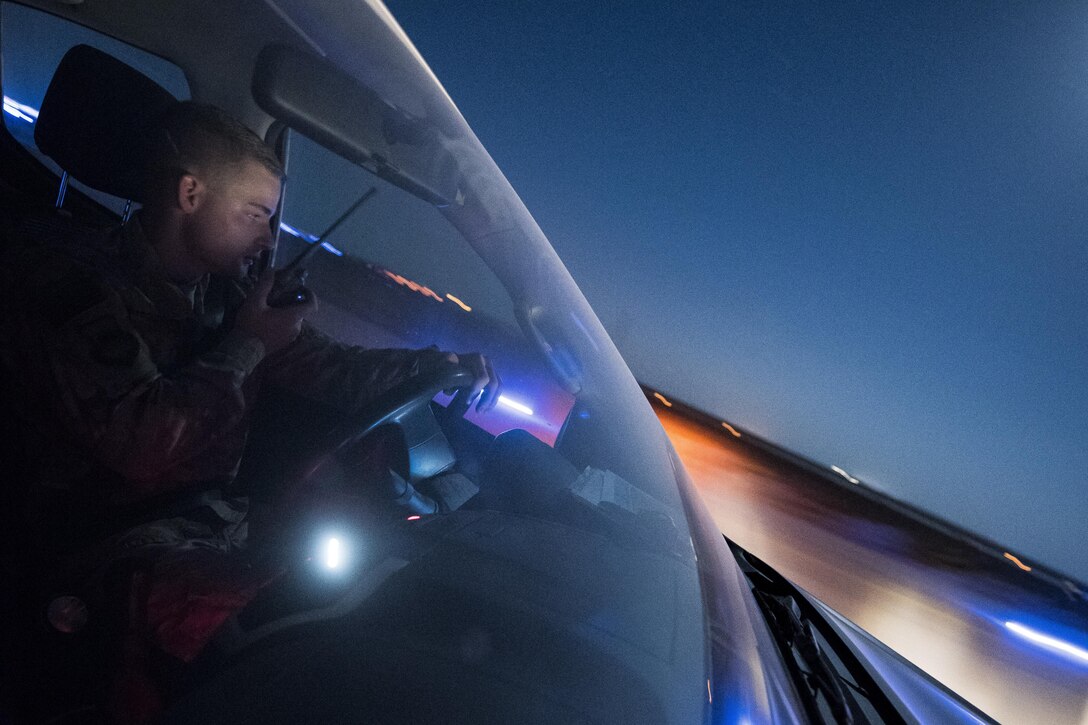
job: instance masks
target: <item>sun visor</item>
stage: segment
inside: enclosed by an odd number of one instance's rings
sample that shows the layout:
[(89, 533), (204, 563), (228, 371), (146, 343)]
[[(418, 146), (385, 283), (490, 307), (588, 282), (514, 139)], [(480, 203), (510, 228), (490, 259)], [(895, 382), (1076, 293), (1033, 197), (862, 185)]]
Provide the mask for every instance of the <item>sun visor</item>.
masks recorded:
[(424, 200), (439, 206), (449, 206), (458, 197), (458, 166), (434, 129), (383, 100), (377, 93), (321, 58), (288, 46), (273, 45), (263, 49), (258, 58), (253, 87), (255, 99), (266, 112), (325, 147)]

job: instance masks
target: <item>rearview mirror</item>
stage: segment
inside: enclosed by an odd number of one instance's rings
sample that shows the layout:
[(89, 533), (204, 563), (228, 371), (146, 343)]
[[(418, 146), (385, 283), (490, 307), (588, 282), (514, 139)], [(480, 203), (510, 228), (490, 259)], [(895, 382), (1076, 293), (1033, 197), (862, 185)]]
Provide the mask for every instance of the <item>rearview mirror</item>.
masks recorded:
[(253, 86), (254, 97), (263, 110), (316, 142), (418, 197), (438, 206), (448, 206), (458, 198), (458, 169), (454, 158), (445, 148), (437, 131), (382, 99), (380, 95), (321, 58), (288, 46), (273, 45), (263, 49), (258, 57)]

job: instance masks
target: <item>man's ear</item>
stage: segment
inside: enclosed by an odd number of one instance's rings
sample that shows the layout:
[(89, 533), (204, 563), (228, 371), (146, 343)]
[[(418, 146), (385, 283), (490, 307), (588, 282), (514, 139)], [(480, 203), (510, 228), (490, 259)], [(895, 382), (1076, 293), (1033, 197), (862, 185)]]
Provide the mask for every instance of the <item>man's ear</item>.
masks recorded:
[(175, 201), (178, 207), (182, 212), (187, 214), (196, 210), (202, 202), (206, 191), (206, 185), (195, 176), (187, 173), (182, 175), (179, 179), (175, 191)]

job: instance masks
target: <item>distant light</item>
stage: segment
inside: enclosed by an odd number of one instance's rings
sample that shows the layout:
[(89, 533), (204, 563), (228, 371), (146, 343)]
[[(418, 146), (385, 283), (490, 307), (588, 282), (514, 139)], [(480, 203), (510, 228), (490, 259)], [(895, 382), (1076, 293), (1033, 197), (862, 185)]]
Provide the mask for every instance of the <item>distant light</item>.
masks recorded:
[(729, 424), (723, 421), (721, 425), (727, 430), (735, 437), (740, 438), (742, 434), (733, 427)]
[(381, 271), (390, 279), (398, 284), (423, 295), (431, 298), (439, 302), (444, 302), (443, 298), (439, 296), (430, 288), (415, 282), (407, 278), (388, 270), (382, 269)]
[[(318, 242), (318, 237), (314, 235), (299, 230), (281, 221), (280, 229), (311, 244)], [(327, 242), (322, 242), (320, 246), (336, 256), (344, 256), (343, 252), (334, 246)]]
[(326, 568), (333, 570), (340, 568), (344, 562), (344, 549), (343, 544), (339, 538), (335, 537), (329, 537), (325, 542), (323, 547), (324, 561)]
[(309, 234), (293, 227), (281, 221), (280, 225), (280, 229), (290, 234), (307, 242), (312, 243), (316, 242), (318, 238), (316, 235)]
[(422, 516), (418, 515), (409, 515), (406, 520), (409, 521), (413, 521), (420, 520)]
[(1088, 651), (1058, 638), (1043, 634), (1016, 622), (1007, 621), (1003, 624), (1007, 629), (1036, 644), (1074, 657), (1088, 664)]
[[(302, 232), (298, 230), (284, 222), (281, 221), (280, 225), (280, 229), (284, 231), (293, 236), (305, 239), (307, 237)], [(316, 241), (314, 240), (306, 240), (309, 241)]]
[(528, 416), (532, 416), (535, 412), (527, 406), (523, 404), (508, 398), (504, 395), (499, 395), (498, 403)]
[(13, 116), (33, 124), (39, 115), (39, 110), (21, 103), (7, 96), (3, 96), (3, 110)]
[(844, 470), (837, 466), (831, 466), (831, 470), (837, 473), (845, 478), (853, 484), (858, 484), (860, 483), (859, 479), (855, 478), (850, 475)]
[(467, 312), (471, 312), (473, 308), (469, 306), (457, 297), (447, 292), (446, 297)]
[(1005, 552), (1004, 557), (1010, 560), (1018, 567), (1022, 570), (1028, 572), (1032, 571), (1032, 567), (1025, 564), (1017, 557), (1009, 552)]
[(655, 392), (653, 396), (658, 399), (667, 407), (672, 407), (673, 403), (666, 399), (662, 394)]
[(713, 702), (713, 700), (711, 688), (711, 682), (708, 678), (707, 682), (708, 702)]

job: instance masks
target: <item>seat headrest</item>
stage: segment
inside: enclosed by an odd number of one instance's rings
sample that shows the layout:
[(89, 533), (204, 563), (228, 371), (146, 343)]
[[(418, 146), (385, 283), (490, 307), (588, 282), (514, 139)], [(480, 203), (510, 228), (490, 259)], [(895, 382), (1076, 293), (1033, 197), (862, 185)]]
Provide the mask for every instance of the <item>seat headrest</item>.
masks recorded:
[(43, 100), (35, 126), (34, 137), (38, 148), (72, 176), (90, 187), (122, 198), (143, 201), (143, 178), (147, 149), (147, 130), (151, 121), (177, 100), (161, 86), (130, 66), (101, 51), (86, 45), (77, 45), (67, 52), (56, 70)]

